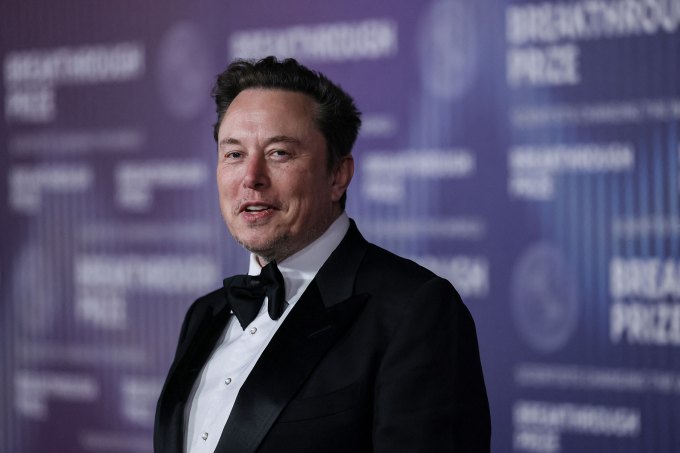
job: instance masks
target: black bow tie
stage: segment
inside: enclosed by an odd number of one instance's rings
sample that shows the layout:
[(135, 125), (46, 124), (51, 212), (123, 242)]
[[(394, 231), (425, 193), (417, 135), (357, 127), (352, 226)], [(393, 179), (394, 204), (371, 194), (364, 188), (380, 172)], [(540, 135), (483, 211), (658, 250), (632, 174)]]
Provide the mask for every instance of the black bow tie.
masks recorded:
[(240, 324), (244, 330), (256, 317), (264, 300), (265, 295), (268, 299), (268, 312), (271, 319), (276, 320), (280, 318), (287, 304), (285, 300), (285, 289), (283, 277), (275, 262), (275, 260), (263, 267), (260, 276), (238, 275), (223, 280), (227, 301)]

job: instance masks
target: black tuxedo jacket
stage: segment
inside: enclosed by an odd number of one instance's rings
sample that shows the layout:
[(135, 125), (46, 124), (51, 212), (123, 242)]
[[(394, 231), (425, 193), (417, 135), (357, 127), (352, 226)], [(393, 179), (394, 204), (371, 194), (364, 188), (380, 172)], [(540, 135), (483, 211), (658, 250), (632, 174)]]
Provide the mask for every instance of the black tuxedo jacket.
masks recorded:
[[(344, 452), (488, 452), (490, 448), (490, 418), (473, 320), (451, 284), (411, 261), (401, 258), (365, 241), (352, 221), (348, 233), (323, 266), (270, 342), (242, 387), (222, 434), (216, 451), (220, 453), (277, 452)], [(198, 299), (189, 309), (182, 327), (176, 355), (157, 405), (153, 448), (156, 453), (178, 453), (184, 450), (184, 406), (196, 379), (230, 316), (223, 303), (224, 291), (218, 290)]]

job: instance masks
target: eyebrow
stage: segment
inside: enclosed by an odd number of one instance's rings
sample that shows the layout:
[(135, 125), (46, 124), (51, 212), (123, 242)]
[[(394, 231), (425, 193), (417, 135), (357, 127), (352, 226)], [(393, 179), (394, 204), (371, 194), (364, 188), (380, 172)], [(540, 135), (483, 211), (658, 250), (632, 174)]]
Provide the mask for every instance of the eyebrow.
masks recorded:
[[(300, 144), (300, 140), (289, 136), (283, 135), (280, 135), (271, 137), (265, 142), (265, 147), (273, 143), (283, 143)], [(223, 139), (219, 142), (219, 146), (222, 147), (228, 145), (240, 145), (241, 141), (235, 138), (228, 137)]]

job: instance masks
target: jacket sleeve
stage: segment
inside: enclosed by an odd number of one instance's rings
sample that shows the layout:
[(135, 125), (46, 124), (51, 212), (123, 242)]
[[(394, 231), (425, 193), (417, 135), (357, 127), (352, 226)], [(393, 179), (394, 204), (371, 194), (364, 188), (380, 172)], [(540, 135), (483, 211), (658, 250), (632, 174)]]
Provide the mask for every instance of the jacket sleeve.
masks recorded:
[(380, 366), (376, 382), (375, 395), (373, 444), (375, 452), (384, 453), (397, 451), (410, 452), (461, 452), (484, 453), (490, 450), (490, 414), (480, 361), (475, 328), (471, 315), (450, 282), (435, 276), (417, 290), (401, 314), (402, 318), (391, 339)]

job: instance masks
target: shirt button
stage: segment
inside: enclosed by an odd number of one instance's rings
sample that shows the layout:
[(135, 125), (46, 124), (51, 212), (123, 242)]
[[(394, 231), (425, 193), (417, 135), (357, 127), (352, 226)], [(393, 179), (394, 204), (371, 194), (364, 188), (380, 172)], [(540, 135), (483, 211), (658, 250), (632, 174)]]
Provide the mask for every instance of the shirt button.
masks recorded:
[(232, 379), (230, 378), (226, 378), (224, 381), (225, 385), (229, 385), (232, 381)]
[(257, 328), (256, 327), (252, 327), (249, 331), (251, 335), (253, 335), (257, 332)]
[(202, 434), (202, 438), (204, 441), (207, 440), (208, 436), (208, 432), (205, 432)]

